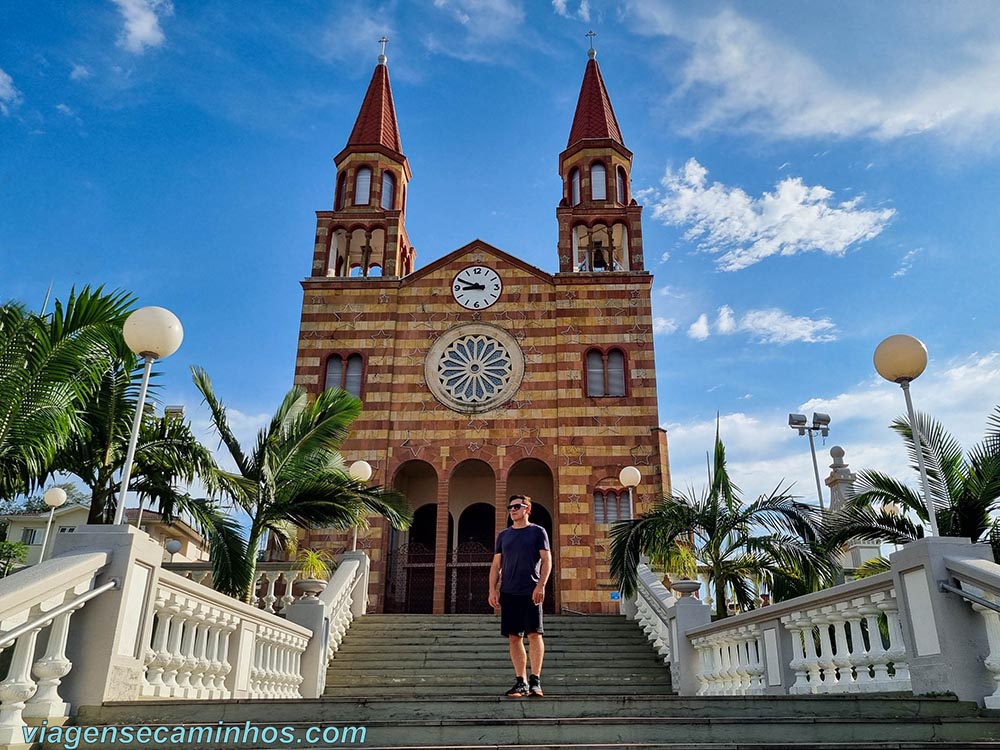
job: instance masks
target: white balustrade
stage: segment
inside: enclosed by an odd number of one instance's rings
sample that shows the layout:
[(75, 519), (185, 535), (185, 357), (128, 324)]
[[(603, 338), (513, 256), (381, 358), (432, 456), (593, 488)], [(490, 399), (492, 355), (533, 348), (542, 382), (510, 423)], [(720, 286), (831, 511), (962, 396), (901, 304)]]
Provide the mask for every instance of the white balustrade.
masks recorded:
[[(28, 723), (39, 724), (45, 721), (53, 725), (64, 723), (71, 709), (59, 694), (59, 685), (72, 669), (72, 664), (65, 655), (72, 614), (95, 595), (114, 586), (112, 582), (95, 590), (95, 579), (108, 560), (107, 553), (94, 552), (51, 559), (0, 581), (0, 634), (16, 634), (8, 637), (0, 636), (0, 651), (13, 647), (9, 670), (0, 684), (0, 747), (24, 747), (23, 729)], [(38, 638), (47, 630), (45, 651), (38, 659), (34, 659)]]
[[(294, 594), (294, 583), (304, 577), (294, 562), (266, 562), (257, 564), (257, 575), (254, 586), (253, 606), (271, 613), (280, 613), (288, 606), (301, 597)], [(164, 563), (163, 568), (205, 586), (212, 587), (214, 583), (210, 563), (200, 562), (184, 562), (180, 563)]]
[(1000, 570), (994, 565), (980, 561), (964, 561), (960, 562), (948, 560), (948, 568), (960, 584), (962, 590), (983, 601), (981, 602), (969, 602), (973, 611), (979, 615), (983, 623), (989, 652), (982, 661), (995, 687), (993, 692), (983, 698), (983, 704), (986, 708), (1000, 709), (1000, 613), (985, 603), (1000, 604)]
[[(145, 653), (143, 697), (197, 700), (235, 697), (227, 677), (244, 658), (251, 664), (247, 686), (239, 690), (249, 698), (286, 698), (301, 697), (298, 688), (302, 680), (299, 664), (312, 633), (306, 629), (214, 591), (182, 575), (162, 570), (156, 591), (154, 606), (155, 621), (149, 645)], [(247, 643), (238, 635), (242, 628), (254, 635)], [(238, 652), (244, 645), (250, 649), (246, 654)]]

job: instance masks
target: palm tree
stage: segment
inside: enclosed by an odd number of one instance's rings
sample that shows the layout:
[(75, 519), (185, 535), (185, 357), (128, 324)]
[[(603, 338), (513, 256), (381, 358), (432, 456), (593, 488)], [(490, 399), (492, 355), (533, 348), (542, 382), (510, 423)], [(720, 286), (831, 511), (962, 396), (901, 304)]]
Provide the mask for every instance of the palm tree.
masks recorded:
[[(995, 527), (992, 516), (1000, 509), (1000, 405), (988, 419), (986, 437), (965, 455), (957, 441), (937, 420), (921, 412), (916, 415), (931, 496), (941, 536), (965, 537), (975, 542), (985, 539)], [(903, 544), (924, 537), (923, 525), (929, 518), (924, 498), (902, 481), (876, 470), (866, 470), (858, 473), (854, 494), (843, 509), (829, 518), (827, 524), (830, 539), (837, 541), (858, 538), (869, 541)], [(904, 439), (914, 470), (918, 470), (916, 447), (910, 422), (901, 416), (890, 427)]]
[[(682, 493), (666, 496), (649, 512), (635, 519), (617, 522), (612, 529), (610, 568), (624, 596), (633, 596), (637, 583), (637, 566), (641, 554), (663, 559), (693, 557), (699, 570), (705, 572), (714, 591), (717, 617), (727, 615), (727, 591), (742, 609), (754, 607), (753, 580), (765, 581), (775, 591), (788, 577), (804, 577), (803, 570), (823, 583), (832, 579), (834, 566), (817, 545), (819, 537), (819, 512), (817, 508), (797, 502), (779, 486), (772, 492), (744, 505), (737, 488), (729, 478), (725, 462), (725, 449), (717, 431), (710, 485), (700, 496)], [(673, 547), (681, 548), (680, 555)]]
[[(137, 365), (137, 358), (128, 348), (119, 332), (113, 343), (113, 351), (96, 389), (81, 410), (78, 427), (57, 457), (55, 469), (78, 476), (91, 491), (89, 524), (110, 523), (114, 517), (120, 490), (120, 480), (137, 403), (142, 371)], [(210, 451), (198, 442), (188, 423), (182, 420), (145, 414), (141, 422), (129, 489), (151, 500), (168, 522), (174, 514), (186, 511), (196, 514), (204, 507), (176, 488), (199, 478), (210, 489), (214, 488), (215, 464)]]
[(29, 494), (51, 471), (59, 453), (79, 426), (79, 413), (93, 393), (112, 356), (115, 341), (121, 338), (121, 327), (134, 301), (133, 296), (121, 291), (105, 293), (102, 288), (85, 287), (77, 294), (74, 289), (65, 305), (57, 299), (53, 313), (44, 315), (30, 312), (21, 303), (11, 302), (0, 307), (0, 498), (9, 499), (20, 494)]
[(338, 449), (349, 433), (349, 427), (360, 413), (361, 402), (341, 389), (326, 390), (311, 402), (304, 390), (296, 387), (288, 392), (268, 425), (259, 431), (255, 445), (248, 453), (231, 430), (225, 406), (217, 399), (206, 371), (193, 366), (194, 381), (209, 408), (215, 429), (237, 467), (235, 472), (219, 471), (221, 490), (248, 519), (245, 535), (241, 538), (242, 550), (214, 539), (211, 556), (216, 589), (249, 602), (256, 573), (256, 551), (268, 534), (285, 547), (294, 539), (294, 527), (331, 527), (343, 529), (365, 524), (368, 514), (383, 515), (398, 529), (407, 528), (410, 520), (405, 501), (399, 493), (365, 485), (350, 477)]

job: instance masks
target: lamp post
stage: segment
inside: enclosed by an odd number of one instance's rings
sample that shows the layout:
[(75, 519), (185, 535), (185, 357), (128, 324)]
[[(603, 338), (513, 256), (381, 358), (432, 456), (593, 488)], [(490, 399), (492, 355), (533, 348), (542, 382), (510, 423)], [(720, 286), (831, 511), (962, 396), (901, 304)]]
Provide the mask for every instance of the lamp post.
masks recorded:
[[(373, 471), (372, 467), (367, 461), (361, 460), (357, 460), (350, 465), (349, 470), (349, 476), (359, 482), (366, 483), (371, 478)], [(351, 552), (356, 551), (357, 547), (357, 542), (358, 528), (356, 524), (353, 529), (352, 543)]]
[(181, 542), (176, 539), (168, 539), (164, 546), (165, 550), (170, 556), (170, 562), (174, 563), (174, 556), (181, 550), (182, 546)]
[(629, 506), (629, 520), (633, 519), (634, 515), (633, 494), (633, 488), (637, 486), (641, 480), (641, 475), (639, 470), (634, 466), (627, 466), (622, 469), (619, 474), (619, 480), (623, 487), (628, 488)]
[(183, 329), (179, 320), (173, 313), (163, 308), (150, 306), (138, 309), (128, 316), (124, 324), (123, 333), (125, 341), (131, 350), (144, 359), (144, 369), (126, 459), (122, 471), (121, 488), (114, 520), (115, 525), (122, 524), (124, 516), (125, 503), (138, 436), (152, 364), (155, 360), (168, 357), (178, 349), (183, 339)]
[(45, 492), (43, 496), (43, 501), (50, 509), (50, 511), (39, 559), (39, 563), (43, 562), (45, 558), (46, 550), (51, 527), (53, 521), (55, 509), (62, 506), (67, 500), (67, 494), (61, 487), (52, 487)]
[(875, 350), (873, 359), (875, 367), (881, 377), (889, 381), (899, 384), (904, 394), (911, 431), (913, 436), (924, 498), (928, 513), (932, 535), (939, 536), (939, 532), (922, 449), (922, 444), (908, 385), (925, 370), (928, 359), (927, 347), (917, 338), (904, 334), (897, 334), (884, 339)]
[(813, 412), (812, 426), (808, 425), (806, 416), (801, 414), (789, 414), (788, 421), (789, 427), (798, 431), (798, 435), (808, 434), (818, 499), (821, 511), (825, 511), (824, 502), (816, 453), (813, 433), (818, 431), (825, 439), (829, 434), (829, 425), (832, 418), (827, 414)]

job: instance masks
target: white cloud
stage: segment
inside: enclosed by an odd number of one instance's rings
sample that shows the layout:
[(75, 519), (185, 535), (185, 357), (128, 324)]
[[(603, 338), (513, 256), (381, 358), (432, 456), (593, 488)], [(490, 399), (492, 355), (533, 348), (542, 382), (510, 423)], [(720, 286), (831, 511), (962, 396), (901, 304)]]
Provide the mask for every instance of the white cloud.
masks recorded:
[[(830, 449), (836, 444), (844, 447), (851, 470), (878, 469), (917, 486), (918, 477), (910, 467), (903, 441), (888, 427), (895, 418), (905, 413), (905, 403), (898, 387), (875, 376), (836, 396), (810, 399), (799, 405), (790, 402), (786, 411), (810, 414), (815, 410), (831, 414), (831, 434), (827, 439), (817, 438), (816, 449), (822, 479), (829, 475)], [(777, 412), (772, 408), (746, 412), (749, 404), (741, 400), (740, 411), (721, 414), (721, 432), (732, 478), (742, 488), (745, 499), (771, 491), (781, 478), (794, 483), (793, 493), (812, 503), (816, 499), (815, 482), (807, 439), (788, 428), (785, 411)], [(934, 415), (967, 451), (984, 436), (987, 418), (997, 404), (1000, 391), (1000, 353), (972, 354), (943, 364), (932, 359), (926, 372), (911, 386), (916, 409)], [(706, 474), (706, 452), (712, 449), (715, 433), (714, 414), (682, 423), (663, 425), (668, 431), (672, 479), (676, 490), (704, 487)]]
[(661, 256), (660, 260), (662, 261), (660, 262), (666, 262), (670, 260), (671, 255), (669, 251), (664, 251)]
[(70, 74), (70, 79), (76, 81), (89, 79), (93, 75), (89, 68), (81, 64), (73, 64)]
[(159, 47), (166, 39), (160, 24), (160, 20), (173, 14), (174, 8), (170, 0), (112, 0), (119, 10), (124, 20), (124, 26), (118, 45), (135, 54), (139, 54), (149, 47)]
[(435, 7), (448, 13), (455, 20), (469, 29), (470, 36), (481, 38), (497, 38), (505, 35), (521, 24), (524, 19), (524, 10), (520, 3), (513, 0), (434, 0)]
[(710, 333), (707, 315), (703, 314), (688, 328), (688, 337), (698, 340), (704, 340), (708, 338)]
[(749, 310), (740, 321), (738, 330), (749, 333), (763, 343), (785, 344), (797, 341), (808, 343), (826, 342), (836, 340), (837, 327), (827, 318), (820, 319), (792, 316), (777, 309)]
[(578, 7), (576, 14), (572, 13), (567, 6), (567, 0), (552, 0), (552, 4), (553, 8), (558, 15), (567, 18), (571, 18), (575, 17), (585, 21), (590, 21), (590, 7), (589, 0), (581, 0)]
[[(818, 343), (836, 340), (838, 331), (834, 323), (828, 318), (815, 319), (802, 316), (793, 316), (777, 308), (749, 310), (738, 318), (730, 306), (724, 305), (718, 309), (713, 332), (722, 335), (730, 335), (738, 333), (746, 333), (759, 342), (782, 345), (794, 342)], [(708, 315), (703, 313), (689, 329), (688, 334), (691, 338), (706, 340), (713, 331), (708, 320)]]
[[(892, 39), (879, 49), (879, 70), (866, 71), (829, 63), (813, 51), (783, 40), (796, 37), (782, 28), (753, 21), (730, 9), (709, 18), (675, 13), (656, 0), (633, 0), (631, 5), (641, 31), (680, 38), (691, 51), (682, 69), (680, 93), (697, 97), (699, 116), (689, 122), (692, 129), (727, 126), (771, 136), (798, 137), (844, 137), (863, 136), (884, 140), (926, 133), (967, 141), (996, 142), (1000, 117), (1000, 45), (989, 31), (996, 26), (994, 11), (969, 9), (969, 17), (943, 28), (921, 23), (921, 33), (908, 39), (901, 31), (902, 23), (884, 31)], [(880, 75), (887, 70), (898, 71), (894, 76)]]
[(733, 333), (736, 329), (736, 323), (733, 311), (727, 304), (719, 308), (716, 323), (716, 328), (719, 333), (724, 334)]
[(898, 269), (892, 274), (892, 278), (899, 278), (905, 276), (912, 268), (916, 257), (922, 252), (922, 248), (917, 248), (906, 253), (901, 260)]
[(18, 105), (22, 99), (21, 94), (14, 85), (12, 77), (0, 68), (0, 113), (6, 116), (9, 115), (11, 108)]
[(69, 117), (75, 116), (75, 112), (66, 104), (61, 103), (56, 105), (56, 110), (65, 115)]
[(740, 188), (707, 182), (707, 170), (695, 159), (691, 157), (680, 172), (668, 169), (662, 181), (667, 193), (653, 204), (653, 217), (668, 225), (687, 226), (686, 239), (698, 242), (699, 250), (720, 255), (715, 262), (722, 271), (741, 270), (774, 255), (792, 255), (813, 250), (840, 257), (852, 245), (871, 239), (881, 233), (894, 213), (893, 209), (868, 210), (860, 208), (861, 197), (836, 204), (831, 201), (833, 192), (822, 186), (808, 186), (799, 178), (787, 178), (778, 183), (774, 192), (765, 192), (760, 198), (753, 198)]
[(654, 317), (652, 322), (653, 324), (653, 334), (670, 334), (676, 331), (678, 327), (676, 320), (662, 317)]

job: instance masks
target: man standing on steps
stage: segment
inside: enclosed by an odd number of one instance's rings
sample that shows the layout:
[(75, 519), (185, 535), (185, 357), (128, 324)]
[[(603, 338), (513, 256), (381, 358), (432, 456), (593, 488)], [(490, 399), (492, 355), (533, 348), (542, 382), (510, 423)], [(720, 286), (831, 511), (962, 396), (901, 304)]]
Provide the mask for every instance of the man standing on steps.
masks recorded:
[[(531, 509), (530, 497), (515, 494), (510, 497), (507, 508), (513, 524), (498, 534), (489, 579), (489, 605), (501, 609), (501, 634), (509, 638), (509, 652), (516, 676), (515, 685), (504, 694), (508, 697), (543, 697), (540, 680), (544, 653), (542, 607), (545, 595), (545, 586), (551, 572), (552, 565), (548, 535), (542, 527), (528, 522)], [(530, 662), (532, 669), (529, 679), (525, 680), (528, 656), (525, 651), (523, 639), (526, 634), (529, 641)]]

